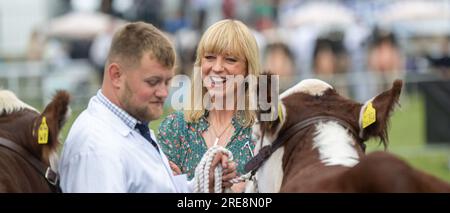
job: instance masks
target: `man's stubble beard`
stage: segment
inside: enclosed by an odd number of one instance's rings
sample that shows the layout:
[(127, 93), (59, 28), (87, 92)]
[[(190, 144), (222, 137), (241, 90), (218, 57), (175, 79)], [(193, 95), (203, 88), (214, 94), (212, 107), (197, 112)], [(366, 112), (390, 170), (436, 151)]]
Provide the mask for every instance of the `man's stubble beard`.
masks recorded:
[(145, 107), (133, 106), (131, 99), (132, 100), (134, 96), (132, 91), (131, 90), (129, 85), (128, 82), (125, 82), (125, 89), (123, 94), (120, 98), (120, 100), (123, 105), (125, 111), (132, 116), (137, 119), (141, 121), (148, 122), (153, 119), (153, 117), (147, 110), (147, 105), (143, 106)]

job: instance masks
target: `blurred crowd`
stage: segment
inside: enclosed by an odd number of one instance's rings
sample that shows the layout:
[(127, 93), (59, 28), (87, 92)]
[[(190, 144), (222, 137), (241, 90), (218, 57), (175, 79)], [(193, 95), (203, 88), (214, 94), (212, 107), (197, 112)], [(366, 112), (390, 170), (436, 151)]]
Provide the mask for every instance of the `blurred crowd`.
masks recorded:
[[(450, 1), (446, 0), (376, 1), (339, 0), (331, 1), (285, 0), (100, 0), (97, 4), (81, 12), (83, 7), (69, 0), (61, 1), (58, 11), (46, 31), (37, 30), (31, 34), (27, 56), (28, 60), (47, 60), (57, 65), (73, 59), (86, 59), (102, 74), (103, 66), (114, 30), (124, 22), (142, 20), (152, 24), (165, 31), (174, 42), (178, 53), (178, 74), (189, 74), (192, 69), (196, 45), (204, 29), (212, 23), (223, 18), (239, 19), (252, 28), (260, 48), (264, 69), (280, 75), (282, 89), (303, 78), (317, 76), (334, 81), (340, 86), (339, 79), (343, 81), (342, 85), (351, 85), (341, 89), (356, 98), (362, 99), (375, 93), (376, 88), (367, 87), (378, 79), (385, 81), (410, 74), (432, 73), (442, 78), (450, 78)], [(104, 22), (98, 22), (100, 26), (93, 26), (94, 16), (86, 17), (86, 27), (82, 19), (86, 13), (96, 14), (97, 19), (103, 18)], [(370, 73), (362, 78), (358, 74), (348, 77), (347, 73)], [(81, 19), (70, 23), (69, 17)], [(59, 21), (63, 29), (56, 29)], [(433, 9), (433, 4), (438, 10)], [(409, 6), (411, 11), (407, 13)], [(95, 28), (90, 31), (89, 27)]]

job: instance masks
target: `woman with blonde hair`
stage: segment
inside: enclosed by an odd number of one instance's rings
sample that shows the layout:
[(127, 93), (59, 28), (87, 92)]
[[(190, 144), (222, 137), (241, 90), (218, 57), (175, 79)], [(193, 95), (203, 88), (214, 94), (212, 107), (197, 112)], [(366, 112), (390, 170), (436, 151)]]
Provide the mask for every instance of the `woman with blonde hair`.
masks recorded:
[[(239, 21), (226, 19), (215, 23), (206, 30), (201, 39), (198, 46), (192, 82), (191, 107), (168, 115), (160, 125), (158, 139), (163, 150), (167, 155), (175, 174), (187, 174), (189, 179), (193, 179), (196, 166), (209, 148), (215, 145), (224, 147), (232, 152), (237, 166), (237, 172), (243, 175), (245, 164), (252, 158), (254, 145), (251, 139), (251, 127), (256, 118), (250, 99), (250, 94), (255, 82), (253, 77), (258, 76), (261, 68), (258, 48), (256, 40), (246, 25)], [(233, 190), (241, 192), (243, 185), (238, 186)], [(239, 82), (238, 78), (246, 80)], [(199, 91), (194, 88), (201, 88)], [(244, 103), (243, 107), (240, 103)]]

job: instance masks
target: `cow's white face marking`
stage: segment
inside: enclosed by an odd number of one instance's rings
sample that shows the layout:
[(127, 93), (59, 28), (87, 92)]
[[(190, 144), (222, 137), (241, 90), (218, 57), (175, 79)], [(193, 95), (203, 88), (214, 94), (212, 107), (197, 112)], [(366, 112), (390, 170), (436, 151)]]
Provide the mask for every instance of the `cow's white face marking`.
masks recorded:
[(336, 122), (334, 121), (327, 122), (321, 122), (316, 125), (316, 131), (313, 140), (313, 148), (318, 149), (320, 157), (321, 162), (328, 166), (339, 165), (347, 167), (352, 167), (358, 163), (359, 159), (358, 154), (354, 146), (355, 144), (354, 140), (347, 130)]

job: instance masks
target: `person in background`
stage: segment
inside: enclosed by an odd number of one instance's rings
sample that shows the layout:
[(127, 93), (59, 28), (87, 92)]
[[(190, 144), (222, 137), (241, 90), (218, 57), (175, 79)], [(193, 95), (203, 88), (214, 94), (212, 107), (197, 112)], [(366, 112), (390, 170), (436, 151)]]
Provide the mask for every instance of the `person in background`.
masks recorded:
[(264, 70), (271, 71), (269, 72), (280, 76), (280, 91), (283, 91), (294, 84), (296, 81), (295, 75), (297, 75), (300, 73), (296, 73), (296, 69), (294, 60), (294, 56), (292, 52), (286, 44), (282, 42), (275, 42), (267, 45), (264, 52), (264, 60), (263, 64)]

